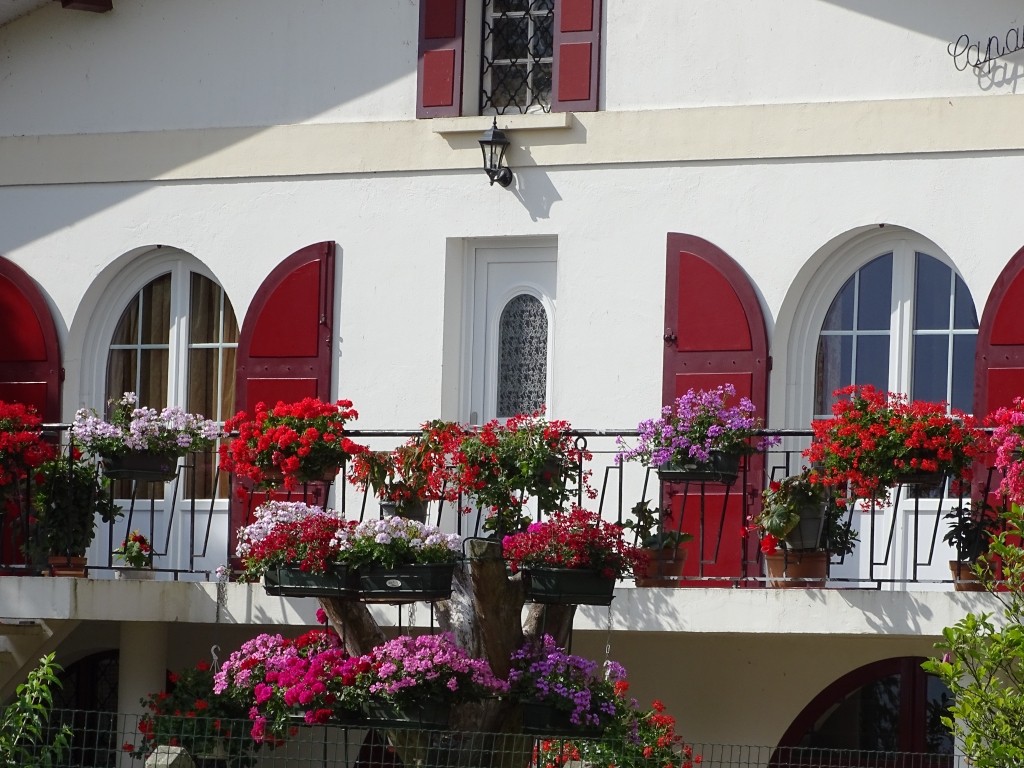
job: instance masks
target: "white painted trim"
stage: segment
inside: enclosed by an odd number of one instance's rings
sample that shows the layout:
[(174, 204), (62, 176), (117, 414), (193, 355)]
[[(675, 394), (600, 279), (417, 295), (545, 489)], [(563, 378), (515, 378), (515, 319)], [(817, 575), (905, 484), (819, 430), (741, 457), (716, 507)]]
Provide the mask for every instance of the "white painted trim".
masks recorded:
[[(1024, 150), (1024, 135), (1017, 128), (1024, 120), (1024, 98), (975, 96), (585, 113), (509, 116), (501, 121), (513, 143), (506, 158), (513, 169), (574, 167), (604, 164), (672, 163), (830, 157), (889, 156)], [(232, 178), (293, 177), (376, 173), (477, 172), (481, 163), (478, 134), (491, 123), (487, 116), (429, 120), (271, 126), (71, 135), (0, 136), (0, 186)]]

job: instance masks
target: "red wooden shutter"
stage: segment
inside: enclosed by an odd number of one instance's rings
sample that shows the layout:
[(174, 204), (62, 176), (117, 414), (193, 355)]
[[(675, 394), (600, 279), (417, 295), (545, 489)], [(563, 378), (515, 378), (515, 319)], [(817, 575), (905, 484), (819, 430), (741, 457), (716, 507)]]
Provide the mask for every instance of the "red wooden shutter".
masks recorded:
[(0, 340), (0, 400), (33, 405), (45, 422), (60, 422), (61, 370), (59, 343), (56, 329), (50, 309), (31, 277), (15, 264), (0, 257)]
[[(240, 331), (237, 355), (236, 409), (252, 414), (256, 403), (294, 402), (306, 397), (317, 397), (326, 401), (332, 400), (334, 273), (335, 243), (322, 242), (300, 249), (281, 262), (267, 277), (253, 298)], [(236, 530), (251, 521), (251, 510), (268, 498), (264, 493), (253, 493), (244, 499), (232, 494), (229, 534), (229, 552), (234, 553)], [(309, 503), (323, 504), (324, 498), (308, 498)]]
[(1008, 262), (993, 286), (984, 310), (979, 326), (976, 355), (974, 413), (980, 418), (1003, 406), (1010, 406), (1015, 397), (1024, 396), (1024, 324), (1020, 316), (1020, 307), (1024, 305), (1024, 247)]
[(601, 0), (558, 0), (555, 7), (554, 30), (554, 55), (552, 77), (552, 111), (596, 111), (598, 107), (598, 92), (600, 59)]
[(258, 290), (247, 312), (240, 332), (237, 361), (236, 408), (251, 412), (258, 401), (273, 405), (278, 401), (293, 402), (308, 396), (329, 400), (331, 396), (331, 372), (333, 360), (334, 242), (322, 242), (302, 248), (287, 258), (272, 271)]
[(462, 98), (463, 42), (465, 14), (465, 0), (420, 0), (420, 13), (417, 104), (416, 116), (422, 118), (461, 115)]
[[(668, 405), (689, 389), (709, 389), (725, 383), (734, 384), (738, 397), (750, 397), (763, 419), (767, 411), (767, 374), (769, 370), (767, 332), (758, 297), (744, 271), (731, 257), (711, 243), (689, 234), (668, 234), (665, 316), (665, 348), (663, 370), (663, 404)], [(741, 533), (745, 524), (743, 495), (756, 502), (760, 497), (764, 465), (763, 455), (756, 454), (747, 460), (746, 488), (741, 477), (731, 489), (717, 484), (663, 487), (675, 514), (682, 514), (682, 530), (694, 535), (687, 558), (687, 576), (739, 576), (746, 569), (747, 575), (757, 575), (756, 546), (749, 546), (746, 558)]]

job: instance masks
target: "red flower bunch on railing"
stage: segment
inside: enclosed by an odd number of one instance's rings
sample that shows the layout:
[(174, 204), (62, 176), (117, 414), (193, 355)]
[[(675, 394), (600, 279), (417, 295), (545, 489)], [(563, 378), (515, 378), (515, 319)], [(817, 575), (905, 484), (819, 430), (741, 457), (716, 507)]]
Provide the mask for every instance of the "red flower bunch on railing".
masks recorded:
[(381, 501), (391, 501), (401, 505), (412, 502), (442, 500), (451, 502), (457, 500), (461, 491), (457, 466), (462, 442), (468, 433), (460, 424), (439, 420), (432, 420), (422, 425), (420, 434), (414, 436), (392, 451), (367, 451), (359, 454), (353, 459), (349, 474), (349, 481), (363, 489), (369, 485)]
[(987, 422), (995, 427), (991, 440), (991, 445), (995, 450), (995, 465), (1003, 474), (999, 489), (1012, 502), (1019, 505), (1024, 504), (1024, 398), (1014, 398), (1012, 407), (1001, 407), (987, 418)]
[(44, 462), (54, 457), (55, 453), (53, 446), (43, 440), (41, 433), (42, 421), (33, 407), (20, 403), (9, 403), (0, 401), (0, 489), (18, 483), (26, 478), (29, 470), (39, 466)]
[(877, 390), (869, 385), (855, 385), (834, 391), (833, 419), (813, 421), (814, 440), (804, 454), (817, 471), (816, 477), (823, 485), (845, 489), (868, 504), (873, 501), (884, 504), (889, 502), (889, 488), (912, 472), (933, 473), (965, 478), (969, 475), (972, 462), (979, 456), (984, 446), (984, 437), (972, 417), (940, 403), (909, 401), (905, 395)]
[(591, 471), (582, 471), (583, 462), (592, 459), (591, 455), (577, 446), (568, 421), (548, 421), (539, 413), (511, 416), (504, 424), (494, 419), (466, 436), (457, 453), (459, 486), (473, 498), (478, 508), (491, 513), (484, 526), (486, 530), (509, 532), (523, 529), (530, 519), (523, 514), (523, 507), (532, 497), (541, 511), (548, 512), (559, 509), (574, 497), (576, 483), (582, 483), (588, 498), (595, 498), (597, 493), (586, 484)]
[(340, 400), (331, 405), (313, 397), (294, 403), (278, 402), (271, 410), (263, 403), (258, 403), (251, 419), (245, 411), (240, 412), (225, 423), (225, 432), (237, 432), (237, 437), (220, 447), (220, 469), (262, 485), (283, 485), (286, 490), (297, 490), (301, 483), (329, 479), (349, 458), (367, 449), (345, 436), (345, 423), (358, 417), (349, 400)]
[(513, 574), (525, 567), (537, 567), (598, 570), (606, 577), (620, 578), (632, 572), (637, 566), (646, 562), (646, 554), (638, 548), (625, 543), (623, 526), (604, 521), (599, 514), (574, 506), (570, 512), (555, 512), (546, 521), (531, 523), (526, 530), (503, 538), (503, 555)]

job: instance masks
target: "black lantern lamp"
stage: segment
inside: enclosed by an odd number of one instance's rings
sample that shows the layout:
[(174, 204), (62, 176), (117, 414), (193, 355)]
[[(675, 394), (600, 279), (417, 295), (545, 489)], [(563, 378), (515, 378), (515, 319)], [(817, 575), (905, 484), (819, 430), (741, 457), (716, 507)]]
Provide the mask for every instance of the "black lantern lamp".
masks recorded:
[(495, 116), (492, 126), (486, 130), (479, 140), (483, 157), (484, 169), (490, 180), (490, 184), (498, 183), (501, 187), (507, 187), (511, 184), (513, 177), (511, 169), (503, 164), (505, 152), (510, 143), (503, 131), (497, 128)]

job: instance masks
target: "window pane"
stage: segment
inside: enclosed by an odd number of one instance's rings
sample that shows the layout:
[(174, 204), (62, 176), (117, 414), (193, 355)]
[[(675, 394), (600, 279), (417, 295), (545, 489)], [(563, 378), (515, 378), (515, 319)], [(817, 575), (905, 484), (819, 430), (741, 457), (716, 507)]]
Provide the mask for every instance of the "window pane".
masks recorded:
[(975, 373), (975, 352), (977, 339), (975, 335), (956, 335), (953, 340), (953, 361), (951, 406), (968, 413), (973, 412), (974, 408), (973, 404)]
[(531, 50), (532, 54), (535, 59), (546, 58), (551, 58), (553, 54), (553, 17), (549, 16), (544, 16), (534, 20), (534, 32), (531, 41)]
[(900, 678), (896, 674), (868, 684), (851, 693), (819, 720), (803, 738), (799, 746), (835, 749), (853, 749), (886, 751), (891, 752), (899, 749), (900, 699)]
[(215, 392), (217, 384), (217, 365), (218, 349), (201, 348), (203, 349), (191, 349), (189, 355), (189, 380), (187, 410), (193, 413), (199, 413), (207, 416), (216, 413)]
[(218, 341), (219, 308), (221, 292), (219, 286), (203, 276), (193, 272), (191, 276), (189, 343), (210, 343)]
[(836, 296), (826, 315), (823, 325), (823, 330), (852, 330), (854, 313), (854, 292), (855, 278), (850, 278)]
[(221, 373), (222, 379), (220, 409), (219, 414), (215, 417), (211, 415), (211, 417), (220, 420), (234, 415), (235, 411), (236, 361), (236, 348), (224, 348), (223, 352)]
[(892, 305), (892, 253), (877, 258), (859, 270), (858, 328), (862, 330), (884, 330), (890, 328)]
[(937, 330), (949, 328), (949, 301), (951, 269), (937, 260), (919, 251), (916, 255), (916, 279), (914, 300), (915, 312), (915, 330)]
[(914, 336), (913, 361), (913, 377), (910, 395), (912, 399), (936, 402), (947, 400), (948, 365), (948, 350), (949, 336), (944, 335), (918, 335)]
[(167, 406), (168, 376), (168, 369), (169, 351), (165, 349), (147, 349), (141, 351), (140, 382), (138, 393), (140, 405), (161, 409)]
[(546, 399), (547, 372), (548, 321), (543, 305), (537, 298), (529, 295), (519, 295), (512, 299), (503, 310), (499, 323), (499, 351), (498, 370), (497, 415), (503, 419), (520, 413), (531, 413), (543, 407)]
[(532, 89), (536, 99), (545, 102), (550, 102), (552, 77), (551, 64), (541, 64), (536, 66), (531, 70), (532, 85)]
[(133, 350), (110, 350), (108, 357), (106, 384), (107, 399), (118, 398), (125, 392), (137, 390), (137, 352)]
[(961, 277), (956, 276), (954, 294), (954, 328), (961, 329), (977, 329), (978, 323), (975, 306), (967, 286)]
[(954, 748), (953, 738), (949, 730), (942, 723), (942, 717), (952, 717), (950, 710), (953, 703), (952, 693), (940, 679), (932, 675), (927, 675), (927, 697), (925, 719), (925, 747), (927, 752), (933, 754), (952, 755)]
[(494, 65), (493, 70), (493, 84), (494, 92), (491, 98), (496, 105), (524, 105), (526, 96), (526, 67), (522, 66)]
[(815, 388), (816, 396), (815, 415), (825, 415), (830, 413), (833, 402), (832, 392), (851, 383), (853, 340), (851, 336), (821, 336), (819, 340), (816, 364), (816, 383)]
[(514, 12), (524, 12), (528, 10), (530, 6), (530, 0), (493, 0), (493, 8), (495, 13), (499, 13), (511, 11)]
[(523, 60), (527, 59), (527, 48), (529, 40), (529, 21), (527, 17), (502, 17), (494, 19), (492, 39), (492, 58), (496, 60), (504, 59)]
[(125, 309), (118, 323), (112, 338), (111, 343), (116, 345), (125, 344), (129, 344), (133, 345), (138, 343), (138, 333), (139, 297), (135, 297)]
[(147, 285), (142, 292), (142, 344), (169, 344), (171, 284), (171, 275), (167, 274), (158, 278)]
[(856, 344), (856, 367), (855, 384), (870, 384), (882, 390), (888, 390), (889, 356), (889, 334), (877, 336), (858, 336)]
[(238, 341), (239, 331), (236, 319), (230, 301), (225, 297), (224, 305), (223, 332), (223, 342), (229, 344), (237, 344)]

